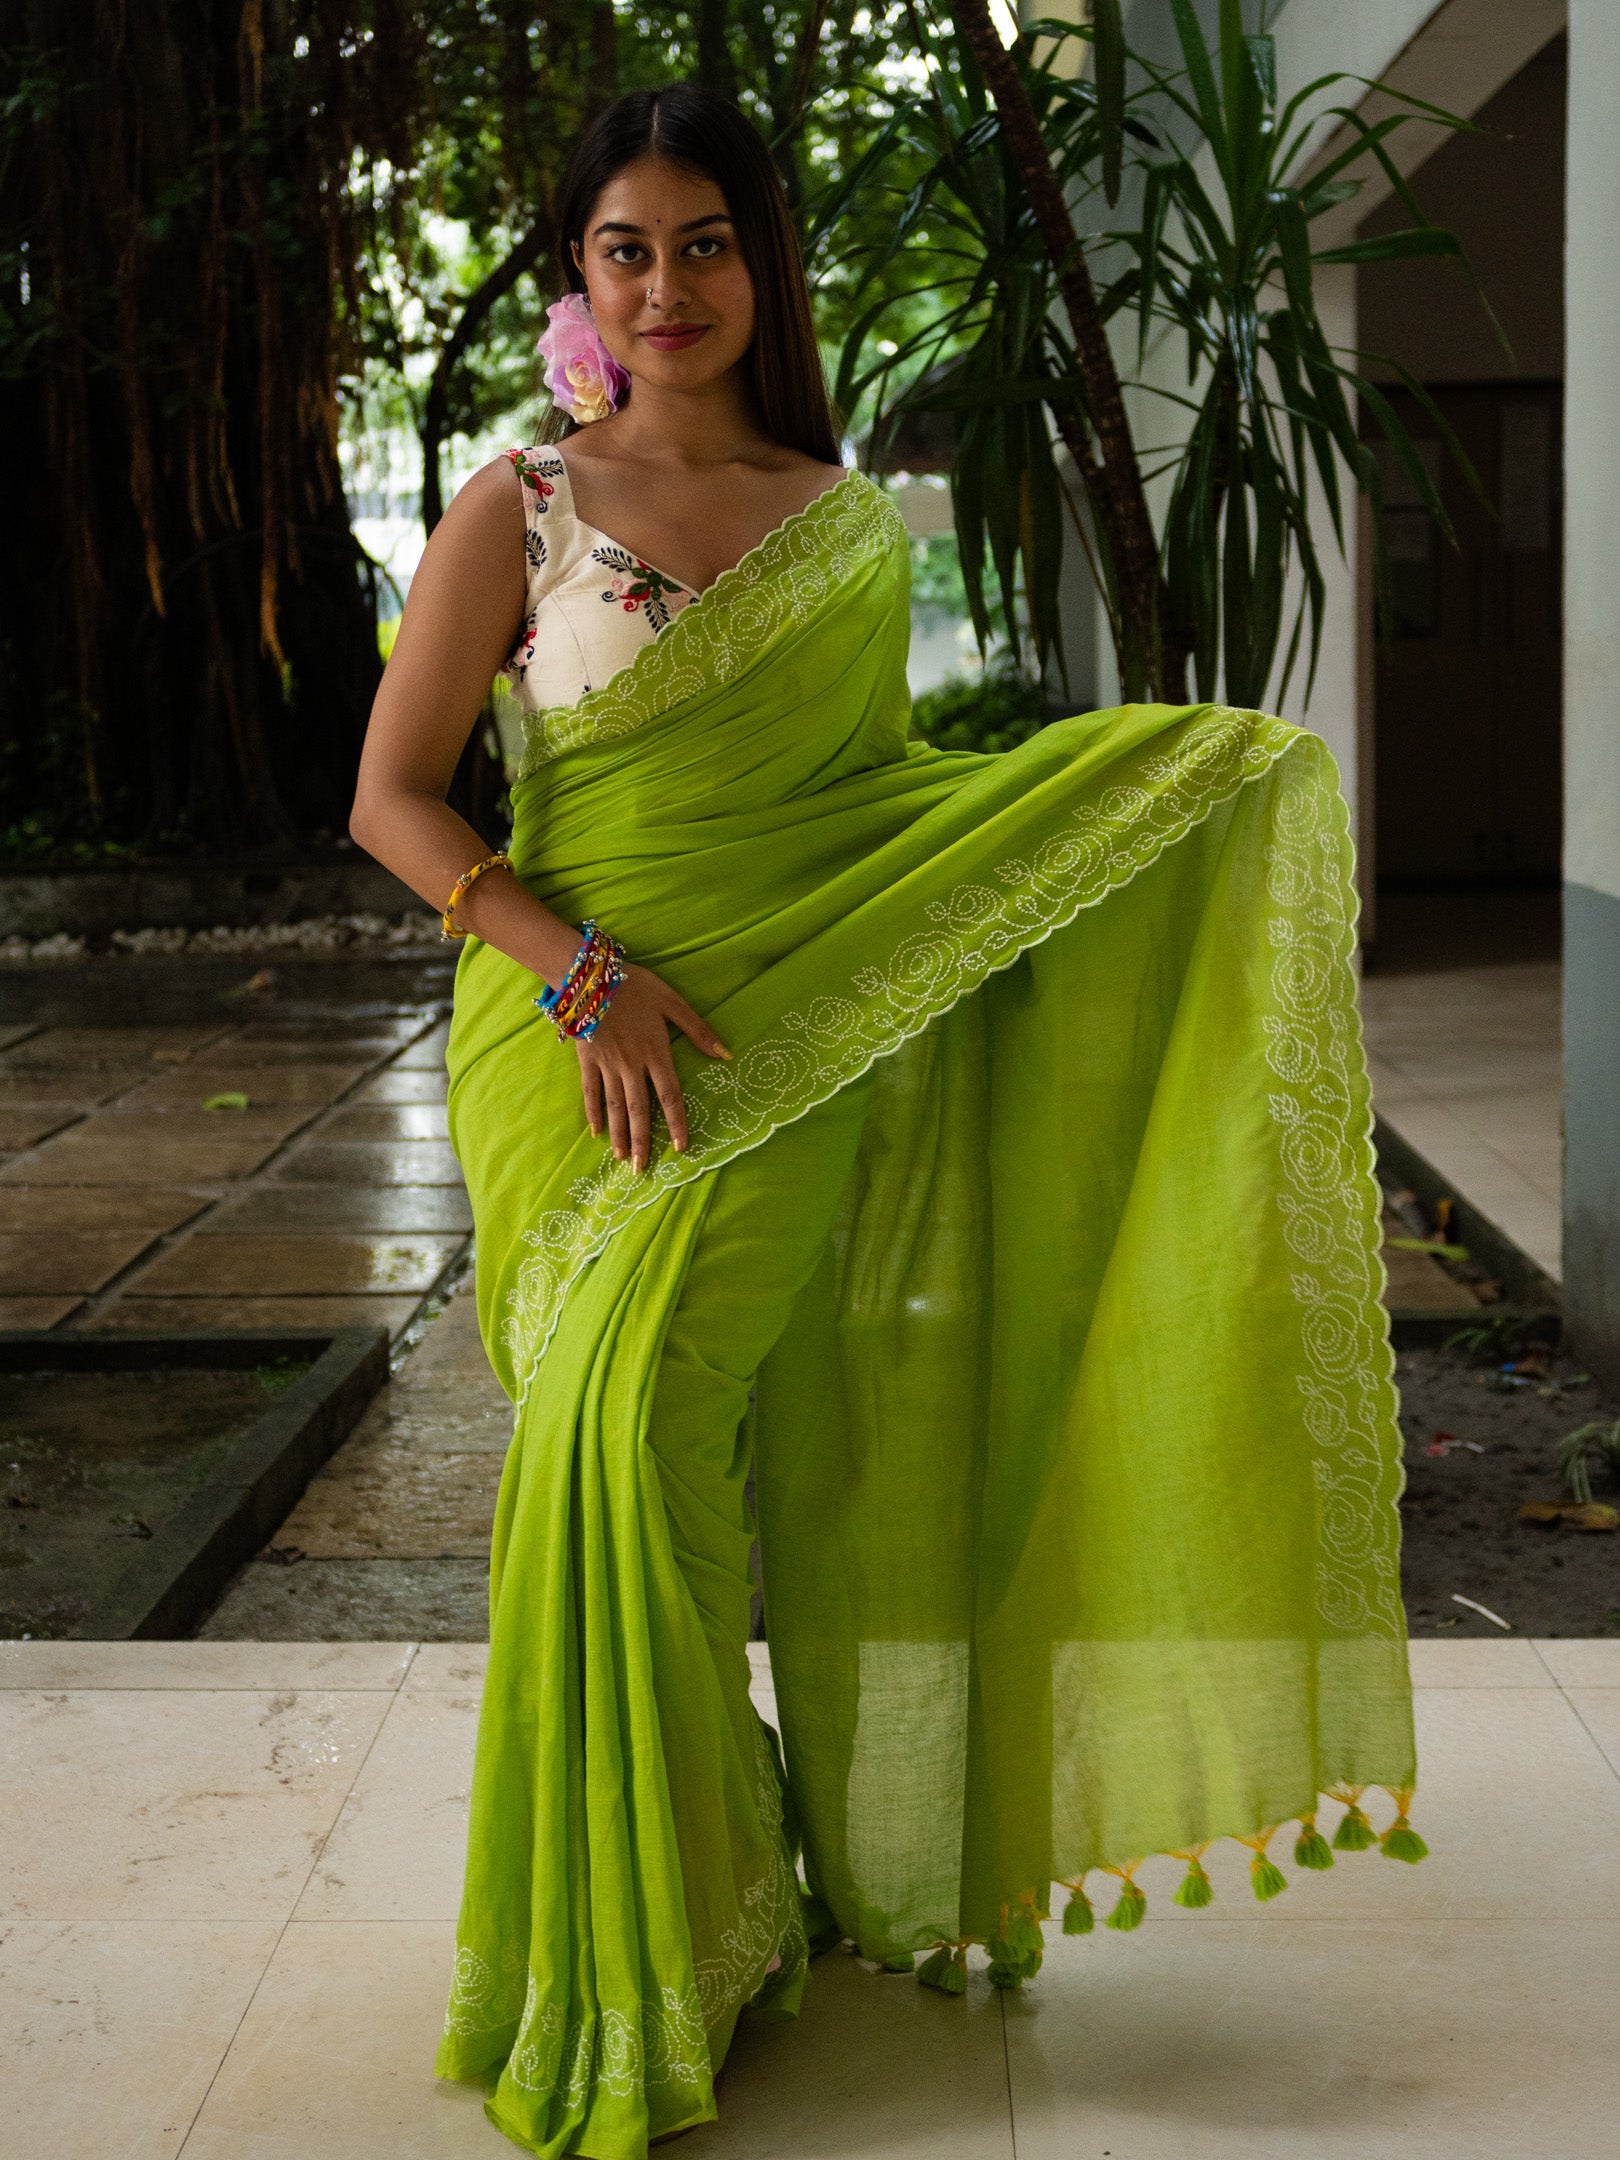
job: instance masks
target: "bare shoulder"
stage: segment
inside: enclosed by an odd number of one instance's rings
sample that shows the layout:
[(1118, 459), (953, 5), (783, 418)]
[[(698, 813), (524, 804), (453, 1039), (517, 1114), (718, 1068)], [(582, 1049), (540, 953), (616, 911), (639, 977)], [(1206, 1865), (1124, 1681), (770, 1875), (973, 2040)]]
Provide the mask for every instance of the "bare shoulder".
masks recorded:
[(521, 484), (511, 461), (504, 454), (478, 470), (461, 487), (446, 510), (439, 531), (453, 527), (459, 536), (469, 539), (477, 535), (509, 542), (515, 526), (520, 532), (524, 521)]
[(790, 463), (780, 469), (783, 492), (797, 494), (796, 508), (804, 508), (847, 477), (847, 470), (842, 465), (825, 463), (802, 453), (792, 453)]

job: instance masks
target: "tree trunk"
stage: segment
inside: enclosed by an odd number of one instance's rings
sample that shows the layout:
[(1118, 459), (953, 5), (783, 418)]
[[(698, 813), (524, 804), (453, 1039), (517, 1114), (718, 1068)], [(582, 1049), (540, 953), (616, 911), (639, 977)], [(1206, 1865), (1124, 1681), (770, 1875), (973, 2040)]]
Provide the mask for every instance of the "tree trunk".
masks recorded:
[(1056, 412), (1059, 428), (1081, 474), (1113, 569), (1123, 638), (1119, 658), (1122, 689), (1127, 698), (1147, 694), (1178, 703), (1186, 699), (1186, 647), (1174, 623), (1158, 562), (1157, 545), (1117, 372), (1084, 253), (1015, 60), (996, 34), (985, 0), (966, 0), (952, 11), (973, 50), (996, 105), (1006, 143), (1023, 182), (1047, 256), (1054, 267), (1075, 342), (1095, 449), (1072, 414)]
[[(374, 598), (349, 526), (337, 457), (334, 298), (344, 201), (328, 178), (351, 167), (323, 57), (297, 52), (285, 12), (238, 0), (200, 11), (174, 0), (31, 0), (18, 41), (0, 55), (0, 225), (8, 250), (26, 242), (27, 279), (14, 290), (23, 321), (0, 393), (0, 431), (15, 449), (10, 514), (0, 529), (0, 688), (10, 719), (1, 820), (31, 846), (283, 847), (345, 823), (367, 708), (378, 676)], [(62, 94), (36, 100), (16, 93), (29, 53)], [(343, 52), (329, 62), (345, 84), (359, 65)]]

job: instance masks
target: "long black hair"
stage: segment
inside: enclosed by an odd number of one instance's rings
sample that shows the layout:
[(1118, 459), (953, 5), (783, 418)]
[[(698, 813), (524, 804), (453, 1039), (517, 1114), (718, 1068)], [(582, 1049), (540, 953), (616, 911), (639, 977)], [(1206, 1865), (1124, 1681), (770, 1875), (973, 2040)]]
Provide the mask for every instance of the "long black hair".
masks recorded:
[(584, 292), (587, 284), (573, 252), (584, 247), (586, 221), (605, 187), (626, 164), (653, 152), (714, 181), (724, 196), (755, 291), (755, 335), (745, 359), (756, 416), (770, 439), (829, 464), (841, 463), (838, 434), (817, 347), (802, 254), (782, 187), (765, 141), (747, 117), (730, 101), (687, 82), (629, 92), (606, 109), (588, 128), (569, 164), (560, 196), (559, 248), (570, 290)]

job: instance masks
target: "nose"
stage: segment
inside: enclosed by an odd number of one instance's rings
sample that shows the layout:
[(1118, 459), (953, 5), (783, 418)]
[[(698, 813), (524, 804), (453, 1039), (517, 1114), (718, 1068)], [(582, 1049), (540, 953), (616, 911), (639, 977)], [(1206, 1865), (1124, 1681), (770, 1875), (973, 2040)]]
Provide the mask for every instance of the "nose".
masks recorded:
[(661, 313), (670, 313), (688, 304), (688, 296), (684, 283), (679, 258), (673, 250), (659, 246), (655, 252), (647, 283), (647, 299), (650, 306)]

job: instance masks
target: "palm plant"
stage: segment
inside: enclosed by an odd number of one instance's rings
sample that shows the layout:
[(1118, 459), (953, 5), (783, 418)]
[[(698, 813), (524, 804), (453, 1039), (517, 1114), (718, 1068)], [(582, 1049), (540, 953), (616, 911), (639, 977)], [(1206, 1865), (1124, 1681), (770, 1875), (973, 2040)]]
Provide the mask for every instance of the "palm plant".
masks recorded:
[[(830, 253), (851, 204), (884, 185), (886, 156), (922, 167), (862, 272), (883, 295), (856, 316), (838, 365), (837, 394), (847, 408), (865, 400), (878, 449), (908, 413), (948, 410), (958, 442), (952, 493), (970, 607), (983, 640), (987, 555), (1015, 641), (1021, 616), (1041, 667), (1060, 652), (1057, 539), (1067, 510), (1085, 547), (1111, 626), (1124, 696), (1181, 699), (1189, 693), (1259, 703), (1286, 635), (1279, 701), (1308, 634), (1307, 696), (1321, 640), (1326, 589), (1311, 519), (1312, 475), (1341, 548), (1347, 487), (1378, 495), (1378, 466), (1359, 436), (1352, 401), (1359, 396), (1442, 531), (1451, 529), (1432, 477), (1368, 365), (1381, 361), (1420, 402), (1472, 488), (1479, 484), (1439, 411), (1393, 356), (1335, 351), (1319, 319), (1313, 276), (1321, 265), (1463, 255), (1454, 234), (1427, 221), (1389, 153), (1390, 137), (1415, 120), (1451, 129), (1467, 123), (1411, 97), (1373, 124), (1334, 98), (1363, 78), (1329, 73), (1279, 102), (1272, 38), (1244, 33), (1240, 0), (1221, 0), (1217, 50), (1208, 50), (1190, 0), (1169, 0), (1182, 64), (1165, 69), (1126, 49), (1118, 0), (1098, 0), (1091, 26), (1039, 21), (1003, 48), (982, 0), (934, 18), (911, 12), (926, 84), (896, 99), (887, 130), (817, 207), (811, 238)], [(1382, 169), (1410, 219), (1394, 233), (1313, 248), (1311, 225), (1355, 193), (1371, 167)], [(924, 232), (938, 305), (929, 321), (895, 344), (888, 339), (894, 261)], [(1134, 320), (1136, 385), (1168, 412), (1164, 443), (1139, 450), (1132, 436), (1115, 349)], [(1185, 385), (1165, 383), (1158, 346), (1169, 335), (1185, 345)], [(1348, 131), (1348, 145), (1323, 161), (1316, 154), (1326, 120)], [(1091, 79), (1074, 72), (1075, 39), (1093, 45)], [(1058, 469), (1057, 444), (1066, 448), (1074, 485)], [(1297, 571), (1297, 598), (1288, 621), (1289, 569)], [(1148, 491), (1164, 481), (1156, 525)]]

